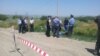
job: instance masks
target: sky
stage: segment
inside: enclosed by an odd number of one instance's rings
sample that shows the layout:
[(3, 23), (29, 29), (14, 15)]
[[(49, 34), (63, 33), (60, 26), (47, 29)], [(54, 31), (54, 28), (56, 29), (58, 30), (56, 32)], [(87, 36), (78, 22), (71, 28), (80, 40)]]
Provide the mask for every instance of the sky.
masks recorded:
[[(0, 14), (4, 14), (15, 15), (15, 14), (20, 15), (48, 15), (57, 16), (57, 0), (0, 0)], [(68, 15), (72, 14), (76, 16), (95, 16), (100, 15), (100, 0), (58, 0), (58, 16), (70, 16)]]

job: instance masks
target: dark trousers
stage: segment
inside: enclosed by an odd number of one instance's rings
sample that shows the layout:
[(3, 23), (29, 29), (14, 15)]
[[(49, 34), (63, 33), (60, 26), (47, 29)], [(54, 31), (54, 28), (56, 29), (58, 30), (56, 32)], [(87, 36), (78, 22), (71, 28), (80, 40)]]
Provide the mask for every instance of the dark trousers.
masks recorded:
[(34, 24), (30, 24), (30, 32), (34, 32)]
[(64, 25), (64, 28), (67, 33), (68, 30), (68, 25)]
[(68, 35), (72, 35), (73, 31), (73, 27), (75, 26), (69, 26), (68, 33)]
[(47, 26), (46, 35), (48, 37), (50, 37), (50, 26)]
[(28, 30), (28, 26), (29, 25), (25, 24), (25, 29), (26, 33)]
[(19, 33), (23, 32), (22, 31), (22, 25), (20, 23), (18, 26)]
[(23, 24), (21, 25), (22, 29), (22, 33), (25, 33), (27, 31), (27, 27), (26, 24)]
[(53, 36), (59, 38), (59, 31), (60, 27), (58, 26), (53, 26)]
[(98, 55), (100, 55), (99, 51), (100, 49), (100, 31), (98, 31), (97, 36), (97, 40), (96, 44), (95, 49), (96, 50)]

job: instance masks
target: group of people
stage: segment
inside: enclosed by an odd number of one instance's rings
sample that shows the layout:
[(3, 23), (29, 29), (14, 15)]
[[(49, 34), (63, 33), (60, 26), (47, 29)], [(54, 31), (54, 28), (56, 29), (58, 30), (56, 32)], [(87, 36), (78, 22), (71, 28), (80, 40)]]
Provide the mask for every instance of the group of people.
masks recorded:
[[(55, 16), (57, 17), (53, 17), (49, 16), (47, 17), (46, 26), (46, 36), (49, 37), (50, 37), (51, 34), (49, 33), (52, 32), (53, 33), (53, 37), (55, 37), (59, 38), (59, 33), (61, 30), (62, 26), (64, 26), (65, 34), (70, 35), (72, 35), (75, 22), (74, 16), (72, 15), (70, 15), (70, 19), (68, 20), (66, 17), (63, 24), (62, 21), (58, 18), (60, 17)], [(28, 21), (28, 19), (26, 16), (25, 18), (21, 17), (18, 19), (19, 33), (24, 33), (28, 31), (28, 28), (31, 28), (30, 29), (30, 31), (33, 32), (34, 30), (34, 19), (32, 18)], [(97, 40), (94, 53), (98, 55), (99, 56), (100, 56), (100, 52), (99, 54), (100, 50), (100, 16), (98, 16), (95, 20), (96, 23), (98, 27), (97, 36)], [(28, 23), (29, 21), (29, 27), (28, 27)]]
[(46, 36), (49, 37), (50, 37), (50, 31), (52, 31), (53, 35), (53, 37), (55, 37), (59, 38), (59, 33), (63, 25), (64, 25), (65, 33), (65, 34), (72, 35), (73, 31), (74, 23), (75, 25), (75, 20), (73, 15), (71, 15), (69, 20), (66, 18), (65, 17), (64, 24), (62, 22), (59, 18), (60, 17), (55, 16), (57, 17), (54, 17), (48, 16), (46, 24)]
[[(18, 28), (19, 29), (19, 33), (24, 33), (27, 32), (28, 30), (30, 30), (30, 32), (33, 32), (34, 31), (34, 19), (32, 18), (28, 21), (28, 17), (25, 17), (25, 18), (21, 17), (18, 18), (18, 25), (19, 27)], [(28, 22), (30, 23), (28, 24)], [(30, 26), (28, 27), (28, 25)], [(29, 29), (28, 29), (29, 28)]]

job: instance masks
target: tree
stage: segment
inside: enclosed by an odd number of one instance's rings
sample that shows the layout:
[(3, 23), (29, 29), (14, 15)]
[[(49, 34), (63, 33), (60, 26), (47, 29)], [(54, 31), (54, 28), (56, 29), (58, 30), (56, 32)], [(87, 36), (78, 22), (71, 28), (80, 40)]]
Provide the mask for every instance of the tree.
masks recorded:
[(13, 19), (17, 19), (18, 18), (23, 16), (15, 15), (14, 14)]

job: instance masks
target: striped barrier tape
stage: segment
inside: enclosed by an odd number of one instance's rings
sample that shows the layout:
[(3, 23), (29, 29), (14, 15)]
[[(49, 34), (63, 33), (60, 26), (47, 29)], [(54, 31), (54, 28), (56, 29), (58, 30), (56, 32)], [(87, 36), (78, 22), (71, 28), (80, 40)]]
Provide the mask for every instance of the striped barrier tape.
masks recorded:
[(47, 53), (40, 48), (39, 48), (31, 42), (20, 37), (17, 39), (20, 39), (22, 43), (26, 45), (38, 53), (42, 56), (49, 56)]

